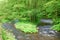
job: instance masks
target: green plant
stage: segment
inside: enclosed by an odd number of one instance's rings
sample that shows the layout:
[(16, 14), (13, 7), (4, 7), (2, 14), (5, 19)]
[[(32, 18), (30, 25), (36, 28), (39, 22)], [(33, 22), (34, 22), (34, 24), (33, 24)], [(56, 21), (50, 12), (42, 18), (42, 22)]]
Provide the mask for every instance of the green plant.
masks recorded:
[(7, 37), (5, 31), (2, 30), (2, 38), (3, 40), (7, 40)]
[(9, 32), (6, 30), (2, 28), (1, 27), (1, 31), (0, 32), (3, 40), (15, 40), (15, 39), (14, 35), (10, 32)]
[[(6, 22), (9, 21), (11, 19), (13, 20), (13, 19), (16, 19), (16, 18), (20, 20), (23, 20), (24, 21), (26, 20), (26, 21), (30, 21), (30, 22), (37, 22), (40, 21), (40, 18), (46, 18), (47, 17), (48, 18), (56, 19), (57, 21), (54, 22), (57, 24), (58, 22), (60, 22), (60, 19), (58, 20), (58, 16), (60, 18), (59, 14), (60, 15), (60, 1), (59, 0), (3, 0), (3, 1), (0, 1), (0, 22)], [(20, 23), (19, 24), (20, 25)], [(57, 18), (57, 19), (56, 18)], [(29, 26), (28, 26), (29, 27)], [(25, 28), (24, 29), (25, 29)], [(32, 30), (32, 29), (31, 30)]]
[(36, 27), (37, 26), (33, 24), (28, 22), (20, 22), (16, 23), (16, 28), (21, 30), (22, 31), (26, 33), (36, 33), (37, 32)]
[(58, 31), (60, 31), (60, 23), (58, 24), (57, 24), (51, 27), (51, 29)]

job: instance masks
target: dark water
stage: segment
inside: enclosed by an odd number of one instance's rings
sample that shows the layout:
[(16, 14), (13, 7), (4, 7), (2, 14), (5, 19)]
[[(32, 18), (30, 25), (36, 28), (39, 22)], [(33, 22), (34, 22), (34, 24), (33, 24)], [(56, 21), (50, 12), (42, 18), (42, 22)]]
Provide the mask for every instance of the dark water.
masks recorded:
[(7, 30), (13, 33), (14, 34), (16, 39), (18, 40), (22, 40), (26, 37), (24, 37), (24, 33), (23, 33), (15, 28), (14, 24), (7, 22), (9, 23), (3, 23), (2, 26), (5, 30)]

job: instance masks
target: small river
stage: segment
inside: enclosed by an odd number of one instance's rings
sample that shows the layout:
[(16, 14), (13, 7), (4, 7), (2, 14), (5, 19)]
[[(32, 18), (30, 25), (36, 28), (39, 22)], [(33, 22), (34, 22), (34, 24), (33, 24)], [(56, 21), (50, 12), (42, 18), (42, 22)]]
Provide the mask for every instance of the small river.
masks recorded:
[(21, 30), (17, 30), (14, 26), (14, 24), (8, 23), (4, 23), (3, 22), (2, 27), (7, 30), (12, 30), (12, 33), (16, 36), (14, 37), (18, 40), (60, 40), (60, 33), (57, 33), (53, 30), (51, 30), (49, 29), (51, 25), (44, 26), (43, 28), (41, 25), (38, 31), (38, 33), (28, 34), (25, 33), (20, 31)]

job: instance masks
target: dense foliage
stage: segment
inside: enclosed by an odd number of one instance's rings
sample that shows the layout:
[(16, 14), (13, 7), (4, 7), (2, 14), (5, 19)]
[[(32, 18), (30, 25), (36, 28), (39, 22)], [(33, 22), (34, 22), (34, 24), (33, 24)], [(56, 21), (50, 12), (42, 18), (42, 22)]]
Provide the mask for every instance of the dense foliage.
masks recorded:
[[(0, 1), (0, 21), (3, 22), (9, 21), (17, 19), (21, 21), (21, 20), (26, 21), (35, 22), (39, 22), (40, 18), (49, 18), (53, 19), (55, 25), (59, 23), (60, 23), (60, 19), (58, 18), (60, 18), (59, 14), (60, 16), (60, 0), (2, 0), (4, 1)], [(56, 26), (59, 27), (60, 27), (60, 26)], [(57, 29), (58, 29), (58, 28), (57, 27)], [(60, 28), (59, 29), (60, 31)]]

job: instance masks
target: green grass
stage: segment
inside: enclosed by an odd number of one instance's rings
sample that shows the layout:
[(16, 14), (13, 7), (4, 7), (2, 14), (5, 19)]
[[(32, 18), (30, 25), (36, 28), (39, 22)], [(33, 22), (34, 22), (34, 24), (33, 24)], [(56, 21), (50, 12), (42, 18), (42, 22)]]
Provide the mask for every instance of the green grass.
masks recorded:
[(28, 22), (19, 22), (15, 24), (17, 29), (19, 29), (24, 32), (27, 33), (36, 33), (37, 32), (36, 27), (36, 25), (32, 23)]

